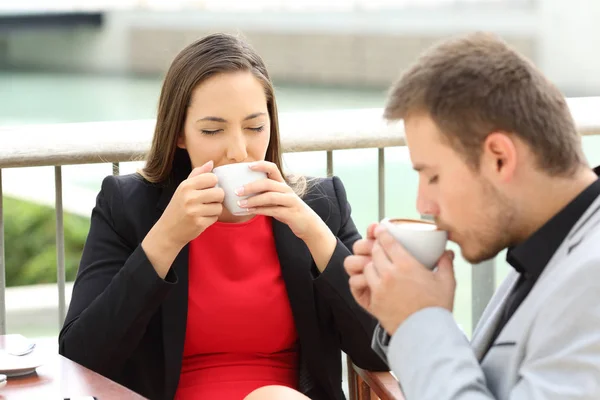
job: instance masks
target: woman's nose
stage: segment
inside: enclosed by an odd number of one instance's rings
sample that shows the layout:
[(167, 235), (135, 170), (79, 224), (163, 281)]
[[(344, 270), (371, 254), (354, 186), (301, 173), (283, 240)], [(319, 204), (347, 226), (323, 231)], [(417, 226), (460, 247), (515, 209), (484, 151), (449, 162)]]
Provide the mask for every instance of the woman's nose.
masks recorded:
[(247, 155), (246, 142), (243, 136), (236, 136), (234, 139), (233, 137), (231, 141), (228, 145), (227, 154), (227, 158), (235, 162), (241, 162), (247, 159)]

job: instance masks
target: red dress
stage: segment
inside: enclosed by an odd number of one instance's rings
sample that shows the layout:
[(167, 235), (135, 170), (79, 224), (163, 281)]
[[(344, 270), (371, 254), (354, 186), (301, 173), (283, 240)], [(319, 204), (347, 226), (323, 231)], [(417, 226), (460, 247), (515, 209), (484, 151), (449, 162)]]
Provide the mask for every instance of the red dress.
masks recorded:
[(270, 217), (257, 216), (246, 222), (237, 224), (215, 223), (189, 244), (189, 286), (188, 309), (184, 354), (179, 384), (175, 400), (203, 399), (240, 400), (256, 388), (267, 385), (285, 385), (295, 389), (298, 381), (297, 334), (275, 246)]

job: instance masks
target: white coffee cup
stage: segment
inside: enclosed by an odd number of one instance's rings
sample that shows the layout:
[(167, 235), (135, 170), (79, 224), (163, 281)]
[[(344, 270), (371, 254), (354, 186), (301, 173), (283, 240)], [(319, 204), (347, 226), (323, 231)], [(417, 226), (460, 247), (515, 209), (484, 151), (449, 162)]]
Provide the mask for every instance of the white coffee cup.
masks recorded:
[(433, 222), (415, 219), (385, 218), (380, 222), (401, 245), (419, 262), (429, 269), (434, 269), (438, 261), (445, 251), (448, 237), (446, 231), (439, 230)]
[(225, 193), (224, 204), (225, 208), (234, 215), (240, 216), (250, 214), (245, 208), (241, 208), (236, 202), (253, 196), (238, 196), (235, 192), (235, 190), (251, 182), (267, 178), (267, 173), (251, 170), (248, 166), (252, 163), (233, 163), (214, 168), (212, 172), (217, 176), (218, 180), (217, 186), (222, 188)]

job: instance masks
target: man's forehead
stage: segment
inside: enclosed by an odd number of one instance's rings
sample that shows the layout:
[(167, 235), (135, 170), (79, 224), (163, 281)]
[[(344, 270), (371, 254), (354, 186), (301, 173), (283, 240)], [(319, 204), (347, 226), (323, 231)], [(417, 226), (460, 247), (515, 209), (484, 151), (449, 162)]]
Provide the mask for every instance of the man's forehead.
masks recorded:
[(414, 114), (407, 117), (404, 122), (405, 133), (407, 140), (430, 141), (439, 142), (440, 134), (438, 126), (428, 114)]
[(418, 171), (422, 171), (435, 168), (441, 158), (448, 157), (448, 151), (451, 150), (446, 142), (443, 138), (435, 122), (427, 114), (421, 114), (408, 117), (405, 122), (405, 139), (410, 155), (411, 160), (413, 164), (413, 168)]
[(419, 172), (426, 172), (434, 167), (439, 157), (441, 156), (440, 151), (440, 143), (437, 143), (433, 140), (425, 138), (417, 133), (413, 135), (407, 135), (406, 141), (411, 161), (413, 165), (413, 169)]

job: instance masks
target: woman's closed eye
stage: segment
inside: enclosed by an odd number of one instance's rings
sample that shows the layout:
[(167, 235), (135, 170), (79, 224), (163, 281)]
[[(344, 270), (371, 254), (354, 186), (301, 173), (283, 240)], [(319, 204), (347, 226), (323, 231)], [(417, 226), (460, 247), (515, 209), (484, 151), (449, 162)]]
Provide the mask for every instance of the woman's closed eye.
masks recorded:
[(438, 175), (436, 175), (432, 177), (429, 180), (429, 184), (433, 184), (438, 182)]
[(213, 135), (223, 131), (223, 129), (213, 129), (215, 130), (207, 129), (203, 129), (201, 130), (202, 134), (209, 135)]
[[(223, 131), (223, 129), (202, 129), (201, 132), (205, 135), (214, 135), (219, 133)], [(255, 127), (251, 127), (245, 128), (254, 132), (262, 132), (264, 129), (264, 125), (260, 125), (262, 126)]]
[(264, 129), (264, 125), (260, 125), (262, 126), (254, 127), (250, 127), (246, 128), (248, 129), (255, 132), (262, 132)]

